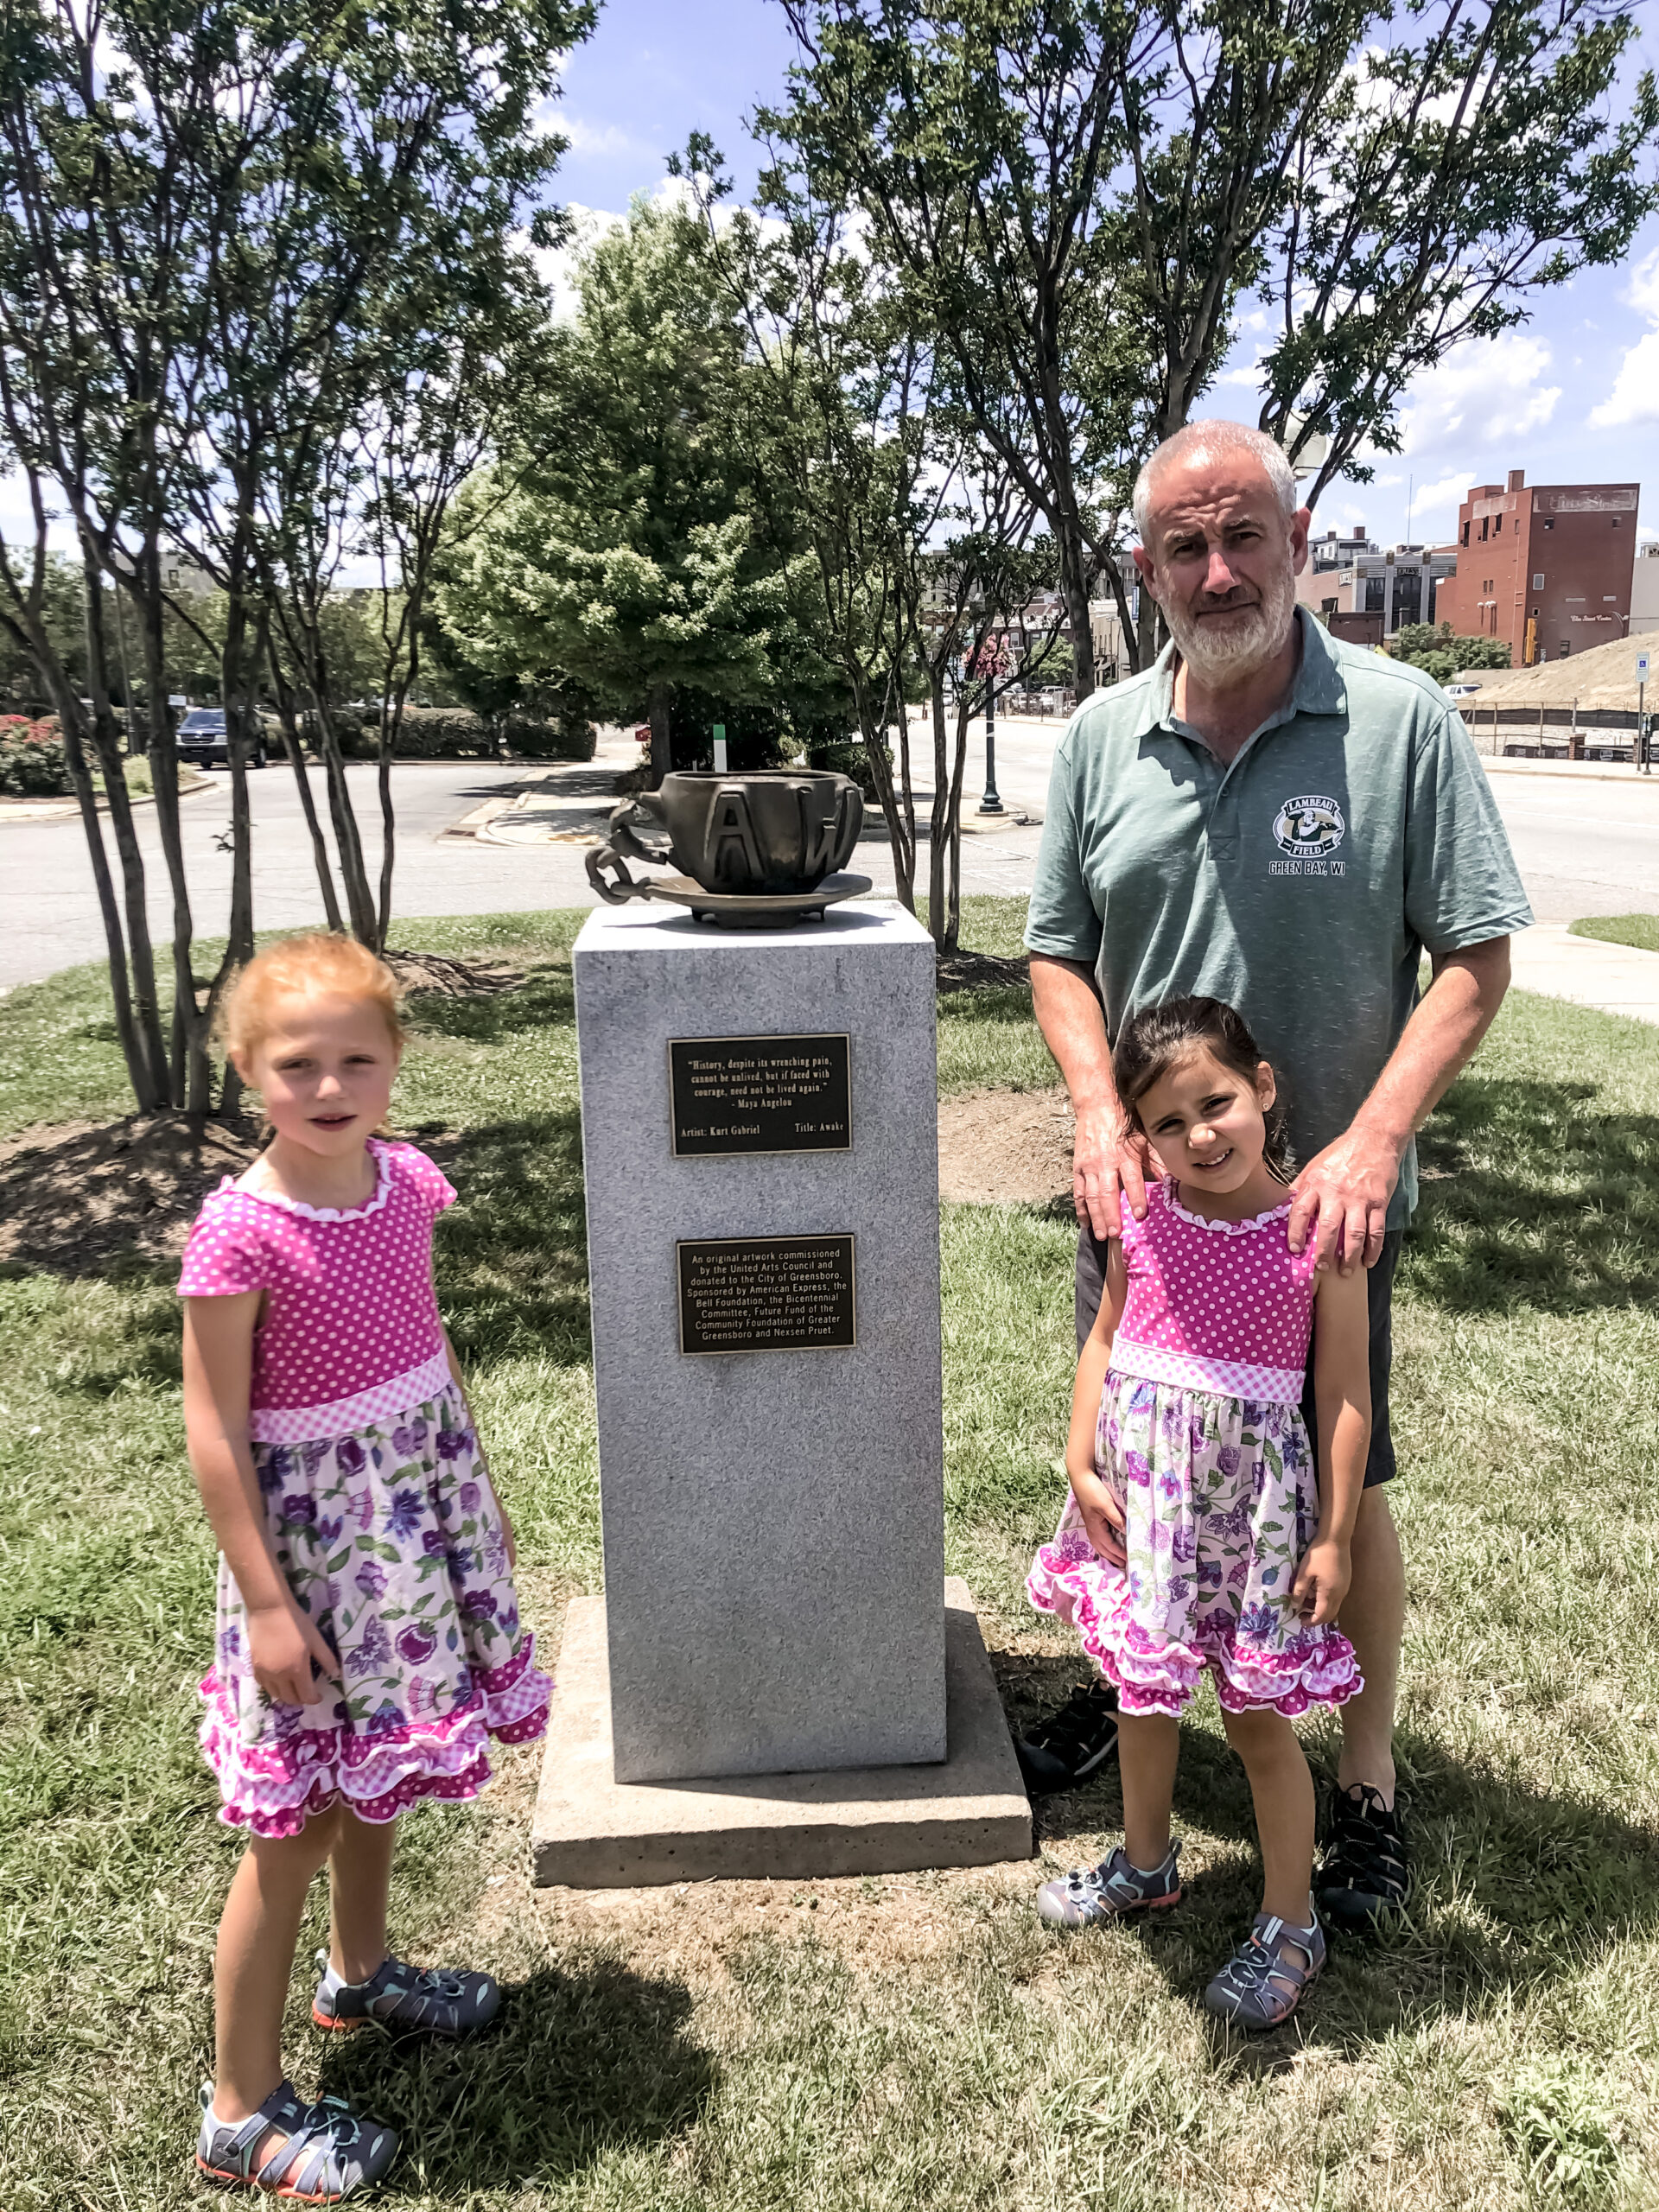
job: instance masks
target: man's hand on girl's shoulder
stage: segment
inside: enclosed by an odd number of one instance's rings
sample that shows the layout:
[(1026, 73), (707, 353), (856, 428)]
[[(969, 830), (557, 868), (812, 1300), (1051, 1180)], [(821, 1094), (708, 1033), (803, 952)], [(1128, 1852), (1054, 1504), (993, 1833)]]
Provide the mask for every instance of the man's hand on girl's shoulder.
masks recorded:
[(1123, 1137), (1120, 1116), (1115, 1111), (1109, 1116), (1078, 1115), (1074, 1145), (1073, 1200), (1078, 1223), (1090, 1228), (1097, 1239), (1116, 1239), (1122, 1232), (1122, 1208), (1126, 1203), (1136, 1220), (1144, 1218), (1147, 1207), (1147, 1185), (1153, 1171), (1143, 1141)]

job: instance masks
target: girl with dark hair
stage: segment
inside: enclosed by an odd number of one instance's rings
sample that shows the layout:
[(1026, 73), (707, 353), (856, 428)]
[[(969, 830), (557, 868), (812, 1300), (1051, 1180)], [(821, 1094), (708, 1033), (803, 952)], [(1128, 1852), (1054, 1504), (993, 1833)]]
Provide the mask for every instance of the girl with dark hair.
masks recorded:
[[(1125, 1024), (1113, 1054), (1117, 1091), (1137, 1137), (1162, 1167), (1142, 1222), (1126, 1212), (1096, 1321), (1078, 1363), (1067, 1461), (1071, 1493), (1054, 1540), (1039, 1552), (1027, 1586), (1033, 1603), (1071, 1624), (1118, 1698), (1125, 1840), (1101, 1866), (1044, 1884), (1037, 1903), (1046, 1923), (1074, 1929), (1177, 1903), (1182, 1892), (1170, 1818), (1181, 1714), (1207, 1671), (1215, 1680), (1228, 1736), (1250, 1780), (1265, 1872), (1262, 1907), (1248, 1937), (1205, 1991), (1208, 2008), (1252, 2030), (1286, 2019), (1324, 1963), (1325, 1946), (1311, 1897), (1315, 1800), (1292, 1719), (1314, 1705), (1339, 1706), (1362, 1688), (1351, 1647), (1334, 1623), (1350, 1579), (1349, 1548), (1363, 1482), (1370, 1425), (1366, 1278), (1316, 1268), (1314, 1247), (1293, 1254), (1278, 1083), (1239, 1014), (1216, 999), (1188, 996), (1145, 1009)], [(1323, 1464), (1317, 1471), (1299, 1407), (1311, 1334)]]

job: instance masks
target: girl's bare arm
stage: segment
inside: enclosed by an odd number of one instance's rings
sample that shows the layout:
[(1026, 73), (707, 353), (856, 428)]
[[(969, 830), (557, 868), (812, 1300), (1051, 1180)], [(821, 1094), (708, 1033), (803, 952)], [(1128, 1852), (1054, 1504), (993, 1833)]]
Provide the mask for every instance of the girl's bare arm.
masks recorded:
[(205, 1510), (240, 1594), (248, 1622), (251, 1657), (260, 1688), (276, 1702), (308, 1705), (319, 1700), (311, 1661), (333, 1675), (338, 1664), (320, 1630), (296, 1604), (270, 1548), (248, 1433), (253, 1334), (263, 1293), (256, 1290), (230, 1296), (184, 1299), (183, 1389), (188, 1450)]
[(1318, 1277), (1314, 1315), (1314, 1383), (1319, 1433), (1320, 1516), (1318, 1535), (1303, 1558), (1292, 1592), (1307, 1619), (1318, 1625), (1335, 1620), (1351, 1578), (1351, 1542), (1363, 1488), (1371, 1429), (1369, 1351), (1369, 1306), (1366, 1271), (1359, 1268), (1348, 1276), (1333, 1270)]

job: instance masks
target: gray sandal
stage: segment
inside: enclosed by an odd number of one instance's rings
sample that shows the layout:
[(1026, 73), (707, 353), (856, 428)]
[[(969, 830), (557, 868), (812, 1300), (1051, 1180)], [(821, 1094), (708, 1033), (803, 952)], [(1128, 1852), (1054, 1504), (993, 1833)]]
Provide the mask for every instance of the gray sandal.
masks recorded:
[(488, 1974), (447, 1969), (423, 1970), (389, 1956), (365, 1982), (355, 1985), (341, 1982), (332, 1974), (327, 1952), (319, 1949), (315, 1958), (322, 1976), (313, 2001), (313, 2020), (319, 2027), (342, 2033), (374, 2022), (392, 2030), (458, 2037), (478, 2031), (491, 2024), (499, 2009), (502, 1995), (499, 1983)]
[[(332, 2204), (385, 2174), (397, 2153), (396, 2133), (377, 2122), (358, 2120), (341, 2100), (327, 2096), (307, 2107), (285, 2080), (249, 2119), (235, 2123), (218, 2121), (213, 2114), (213, 2084), (203, 2083), (200, 2094), (202, 2119), (196, 2154), (197, 2167), (205, 2177), (220, 2184), (249, 2186), (276, 2198), (321, 2205)], [(274, 2127), (284, 2139), (256, 2170), (254, 2162), (260, 2139)]]
[(1158, 1868), (1147, 1872), (1134, 1866), (1121, 1845), (1096, 1868), (1074, 1871), (1041, 1885), (1036, 1896), (1039, 1916), (1046, 1924), (1071, 1929), (1104, 1924), (1138, 1911), (1168, 1908), (1179, 1902), (1182, 1893), (1178, 1865), (1180, 1844), (1174, 1842)]
[(1308, 1929), (1297, 1928), (1266, 1913), (1256, 1915), (1251, 1933), (1205, 1990), (1205, 2008), (1252, 2032), (1277, 2027), (1288, 2018), (1326, 1961), (1326, 1945), (1317, 1919)]

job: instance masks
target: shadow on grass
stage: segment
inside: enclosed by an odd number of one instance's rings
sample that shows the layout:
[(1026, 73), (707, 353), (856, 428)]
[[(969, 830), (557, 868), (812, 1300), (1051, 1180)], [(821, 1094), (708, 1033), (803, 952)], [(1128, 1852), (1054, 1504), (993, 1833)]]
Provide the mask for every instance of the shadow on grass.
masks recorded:
[(453, 1137), (420, 1140), (455, 1181), (462, 1197), (438, 1231), (436, 1254), (439, 1300), (458, 1352), (468, 1362), (533, 1354), (565, 1364), (584, 1363), (591, 1355), (580, 1117), (575, 1102), (562, 1109), (517, 1121), (480, 1124)]
[(325, 2057), (322, 2088), (396, 2127), (404, 2146), (388, 2182), (446, 2201), (478, 2202), (478, 2191), (550, 2185), (578, 2174), (608, 2150), (649, 2146), (690, 2130), (715, 2084), (714, 2061), (684, 2033), (692, 2000), (682, 1981), (641, 1975), (617, 1963), (599, 1958), (567, 1968), (546, 1967), (505, 1987), (499, 2024), (476, 2042), (457, 2045), (364, 2036)]
[[(1350, 2050), (1383, 2039), (1430, 2015), (1476, 2015), (1526, 2000), (1534, 1990), (1583, 1972), (1586, 1961), (1630, 1939), (1659, 1933), (1659, 1829), (1638, 1826), (1581, 1797), (1547, 1795), (1493, 1769), (1453, 1759), (1440, 1742), (1402, 1727), (1397, 1740), (1415, 1886), (1406, 1914), (1387, 1931), (1363, 1942), (1332, 1936), (1328, 1973), (1287, 2029), (1252, 2043), (1258, 2065), (1273, 2069), (1309, 2042)], [(1180, 1911), (1146, 1922), (1141, 1932), (1146, 1952), (1177, 1994), (1193, 2002), (1247, 1928), (1261, 1897), (1253, 1808), (1243, 1765), (1217, 1736), (1184, 1730), (1175, 1796), (1176, 1827), (1243, 1847), (1202, 1872), (1188, 1870)], [(1090, 1670), (1080, 1658), (997, 1654), (999, 1680), (1012, 1727), (1025, 1728), (1039, 1711), (1052, 1711)], [(1038, 1802), (1038, 1840), (1062, 1847), (1071, 1835), (1094, 1840), (1122, 1826), (1121, 1788), (1115, 1761), (1082, 1789)]]
[(1473, 1316), (1528, 1307), (1542, 1312), (1573, 1313), (1622, 1306), (1659, 1294), (1659, 1116), (1596, 1110), (1597, 1086), (1589, 1081), (1554, 1082), (1474, 1075), (1458, 1082), (1418, 1140), (1424, 1179), (1422, 1205), (1402, 1256), (1401, 1281), (1450, 1313)]
[(1031, 1027), (1033, 1020), (1030, 988), (992, 987), (968, 989), (941, 990), (938, 1000), (939, 1019), (969, 1024)]
[(528, 1031), (571, 1029), (575, 1021), (574, 979), (568, 957), (539, 960), (524, 979), (505, 992), (473, 996), (421, 996), (410, 1006), (410, 1024), (416, 1052), (422, 1034), (435, 1034), (470, 1043), (493, 1045)]

